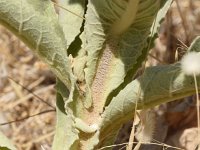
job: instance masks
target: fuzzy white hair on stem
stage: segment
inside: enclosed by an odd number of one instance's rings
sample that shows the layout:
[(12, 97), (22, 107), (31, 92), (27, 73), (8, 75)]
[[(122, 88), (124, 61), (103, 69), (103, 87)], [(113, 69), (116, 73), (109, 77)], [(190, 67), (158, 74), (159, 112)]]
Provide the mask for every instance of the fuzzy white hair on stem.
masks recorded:
[(200, 53), (196, 52), (190, 52), (185, 55), (183, 57), (181, 61), (181, 68), (184, 74), (193, 76), (194, 74), (196, 75), (200, 75)]
[(199, 96), (197, 80), (196, 76), (200, 75), (200, 53), (198, 52), (190, 52), (184, 56), (181, 61), (181, 67), (183, 72), (187, 75), (193, 76), (195, 85), (196, 95), (196, 99), (197, 115), (197, 120), (198, 134), (199, 144), (197, 145), (200, 145), (200, 110), (199, 105), (200, 107)]
[(138, 114), (140, 114), (140, 118), (141, 122), (137, 128), (136, 135), (135, 134), (136, 139), (140, 142), (151, 142), (153, 138), (153, 134), (155, 129), (156, 123), (156, 118), (155, 113), (151, 110), (143, 110)]

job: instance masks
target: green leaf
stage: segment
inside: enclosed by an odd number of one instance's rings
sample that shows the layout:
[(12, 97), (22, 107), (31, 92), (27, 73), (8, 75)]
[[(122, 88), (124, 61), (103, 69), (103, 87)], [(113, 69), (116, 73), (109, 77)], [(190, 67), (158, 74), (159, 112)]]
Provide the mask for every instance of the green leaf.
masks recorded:
[[(88, 55), (86, 67), (85, 72), (86, 83), (88, 88), (87, 93), (87, 101), (90, 101), (92, 94), (93, 103), (95, 108), (97, 107), (99, 108), (98, 113), (102, 111), (102, 109), (105, 104), (106, 100), (111, 92), (120, 86), (124, 81), (124, 79), (129, 71), (134, 70), (130, 75), (133, 75), (146, 57), (147, 53), (150, 48), (149, 43), (149, 34), (150, 38), (154, 37), (155, 30), (152, 30), (157, 14), (159, 10), (163, 5), (163, 1), (157, 0), (152, 0), (140, 1), (138, 5), (136, 0), (132, 0), (128, 2), (120, 0), (89, 0), (88, 7), (86, 15), (85, 30), (84, 29), (87, 45), (86, 43), (86, 48)], [(113, 28), (116, 27), (116, 22), (119, 23), (124, 20), (124, 16), (125, 18), (128, 29), (122, 29), (123, 33), (114, 33)], [(133, 17), (129, 15), (126, 16), (127, 9), (132, 9), (128, 7), (130, 3), (134, 6), (137, 12), (133, 11)], [(131, 76), (126, 83), (130, 82)], [(168, 0), (166, 5), (172, 0)], [(159, 22), (162, 18), (158, 18)], [(132, 22), (128, 22), (129, 18)], [(117, 29), (121, 30), (119, 26)], [(153, 33), (151, 34), (151, 30)]]
[[(73, 2), (70, 0), (59, 0), (58, 3), (61, 6), (69, 10), (68, 12), (67, 10), (60, 8), (59, 13), (59, 21), (63, 29), (65, 36), (66, 41), (67, 39), (67, 45), (69, 45), (74, 41), (76, 36), (81, 33), (80, 29), (84, 20), (83, 20), (85, 9), (85, 0), (73, 0)], [(70, 11), (73, 11), (73, 13), (69, 12)], [(74, 14), (75, 12), (76, 14), (76, 15)]]
[(11, 144), (10, 140), (8, 140), (6, 136), (1, 132), (0, 133), (0, 150), (16, 150), (16, 149), (12, 143)]
[(50, 0), (0, 0), (0, 23), (10, 30), (23, 41), (35, 52), (38, 57), (48, 64), (52, 71), (56, 74), (58, 78), (62, 80), (66, 86), (70, 89), (72, 83), (74, 79), (71, 70), (71, 66), (70, 61), (67, 56), (66, 47), (66, 42), (63, 31), (58, 22), (57, 14), (56, 14), (53, 6)]
[[(116, 97), (114, 97), (110, 104), (106, 108), (103, 114), (103, 117), (101, 125), (101, 132), (100, 139), (107, 137), (109, 138), (108, 132), (115, 133), (117, 132), (121, 125), (131, 119), (133, 116), (136, 104), (138, 109), (142, 109), (151, 108), (157, 105), (175, 100), (189, 96), (195, 93), (195, 88), (194, 81), (193, 77), (187, 76), (181, 71), (180, 63), (176, 63), (176, 64), (160, 66), (152, 67), (147, 68), (142, 76), (128, 84)], [(199, 51), (200, 45), (199, 46), (200, 41), (200, 37), (197, 37), (190, 46), (189, 51)], [(109, 139), (105, 138), (106, 139), (99, 145), (103, 145)], [(200, 82), (200, 76), (196, 79)]]
[(191, 44), (191, 45), (188, 50), (188, 52), (193, 51), (200, 52), (200, 36), (197, 36), (193, 41)]
[[(67, 91), (66, 87), (61, 81), (57, 80), (57, 86), (56, 84), (57, 94), (57, 118), (56, 133), (54, 138), (53, 147), (54, 150), (71, 149), (79, 149), (81, 144), (82, 145), (82, 149), (91, 149), (91, 150), (98, 144), (99, 140), (99, 131), (91, 127), (81, 119), (80, 118), (85, 115), (82, 111), (82, 105), (80, 97), (77, 96), (76, 91), (72, 92), (73, 93)], [(87, 142), (87, 144), (85, 144), (85, 139)], [(84, 144), (80, 143), (83, 142)]]
[(165, 16), (173, 1), (171, 0), (161, 0), (160, 4), (160, 8), (154, 21), (154, 23), (152, 27), (151, 28), (151, 34), (150, 34), (151, 36), (155, 34), (157, 34), (157, 33), (162, 21), (163, 21)]
[(0, 147), (0, 150), (11, 150), (6, 147)]
[[(137, 57), (136, 62), (133, 66), (132, 69), (128, 70), (124, 79), (124, 82), (122, 84), (109, 94), (109, 95), (106, 102), (106, 107), (109, 104), (113, 97), (117, 95), (121, 89), (123, 89), (127, 84), (131, 82), (135, 73), (141, 65), (146, 58), (150, 49), (154, 46), (154, 41), (157, 37), (157, 33), (162, 21), (163, 21), (166, 14), (170, 6), (171, 6), (172, 0), (163, 0), (161, 1), (160, 2), (160, 7), (159, 12), (158, 10), (156, 17), (155, 15), (154, 21), (151, 27), (150, 31), (151, 31), (148, 36), (147, 41), (148, 44), (142, 49), (141, 55)], [(135, 54), (134, 52), (133, 54)]]
[[(57, 95), (57, 119), (56, 130), (53, 143), (53, 150), (76, 149), (78, 148), (79, 140), (78, 142), (79, 137), (79, 135), (78, 137), (79, 132), (75, 127), (74, 123), (74, 119), (73, 115), (69, 114), (66, 114), (64, 106), (64, 102), (62, 97), (58, 92)], [(67, 97), (67, 92), (66, 95)]]

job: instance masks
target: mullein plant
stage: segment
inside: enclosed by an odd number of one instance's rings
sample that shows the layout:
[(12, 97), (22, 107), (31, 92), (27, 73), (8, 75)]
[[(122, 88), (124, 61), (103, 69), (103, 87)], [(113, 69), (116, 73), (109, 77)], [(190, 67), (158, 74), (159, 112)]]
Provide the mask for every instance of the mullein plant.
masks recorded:
[[(31, 48), (36, 55), (48, 65), (57, 78), (56, 88), (57, 92), (57, 122), (53, 145), (53, 150), (88, 150), (97, 149), (109, 145), (113, 143), (120, 127), (134, 117), (135, 108), (143, 110), (167, 102), (195, 94), (194, 81), (182, 72), (180, 63), (169, 65), (151, 67), (147, 68), (141, 76), (132, 80), (138, 69), (146, 59), (150, 48), (152, 48), (154, 40), (157, 36), (157, 31), (173, 0), (73, 0), (57, 0), (56, 6), (62, 7), (57, 14), (53, 3), (49, 0), (0, 0), (0, 23), (12, 32)], [(198, 51), (200, 37), (197, 37), (189, 49), (189, 51)], [(142, 134), (150, 136), (152, 132), (148, 128), (144, 128)], [(141, 122), (146, 123), (151, 119), (147, 117)], [(70, 13), (62, 8), (66, 8), (75, 13)], [(138, 136), (140, 140), (142, 136)]]

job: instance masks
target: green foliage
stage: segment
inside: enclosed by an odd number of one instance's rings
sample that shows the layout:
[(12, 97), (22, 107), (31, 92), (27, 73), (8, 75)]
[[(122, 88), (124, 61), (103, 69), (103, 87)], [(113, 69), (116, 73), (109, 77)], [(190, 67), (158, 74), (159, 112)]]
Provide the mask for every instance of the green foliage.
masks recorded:
[(56, 14), (52, 3), (48, 0), (21, 0), (17, 1), (11, 0), (0, 0), (0, 23), (2, 24), (14, 33), (30, 47), (36, 54), (41, 59), (49, 65), (52, 70), (66, 85), (70, 89), (73, 76), (70, 67), (70, 62), (67, 56), (66, 50), (67, 46), (62, 29), (58, 22), (58, 19)]
[(0, 150), (11, 150), (9, 148), (5, 147), (0, 147)]
[(57, 120), (56, 133), (54, 138), (53, 149), (57, 150), (70, 149), (77, 149), (78, 147), (78, 142), (77, 144), (78, 139), (78, 135), (79, 131), (78, 130), (73, 128), (74, 124), (75, 124), (71, 115), (67, 115), (65, 112), (64, 103), (62, 96), (58, 93), (57, 94)]
[[(148, 52), (152, 46), (159, 26), (171, 4), (172, 0), (131, 0), (128, 2), (124, 0), (90, 0), (86, 1), (82, 0), (58, 0), (58, 4), (64, 6), (77, 13), (78, 17), (62, 9), (56, 14), (53, 4), (48, 0), (0, 0), (0, 23), (10, 30), (29, 46), (38, 57), (48, 64), (52, 71), (58, 79), (56, 87), (57, 91), (57, 122), (55, 135), (53, 145), (53, 150), (74, 149), (95, 149), (112, 143), (121, 125), (131, 119), (133, 115), (135, 104), (138, 103), (138, 108), (141, 109), (149, 108), (159, 104), (187, 96), (194, 93), (194, 84), (192, 79), (186, 76), (181, 72), (179, 63), (172, 65), (160, 66), (147, 68), (142, 76), (132, 81), (132, 79), (138, 69), (146, 59)], [(188, 50), (195, 51), (199, 50), (199, 39), (198, 37)]]
[(81, 16), (79, 17), (75, 16), (74, 14), (69, 12), (64, 9), (59, 9), (59, 22), (62, 26), (66, 41), (67, 41), (67, 45), (69, 45), (74, 41), (76, 36), (79, 35), (81, 26), (82, 26), (83, 20), (83, 18), (82, 18), (85, 12), (85, 2), (86, 4), (85, 0), (73, 0), (73, 2), (69, 0), (58, 0), (58, 4), (63, 7), (76, 13), (76, 15)]

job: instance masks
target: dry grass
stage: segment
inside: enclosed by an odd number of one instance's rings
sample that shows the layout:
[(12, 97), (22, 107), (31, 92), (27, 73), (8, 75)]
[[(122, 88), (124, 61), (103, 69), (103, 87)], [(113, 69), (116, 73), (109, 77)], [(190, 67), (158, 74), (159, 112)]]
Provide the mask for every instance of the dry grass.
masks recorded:
[[(33, 115), (46, 110), (53, 109), (39, 100), (29, 92), (8, 78), (8, 76), (12, 78), (41, 97), (41, 98), (55, 107), (55, 91), (53, 87), (55, 80), (52, 74), (44, 64), (32, 55), (31, 51), (14, 36), (2, 27), (0, 27), (0, 98), (0, 123), (7, 122), (14, 120), (18, 120), (25, 117)], [(181, 58), (185, 51), (183, 43), (187, 46), (189, 46), (192, 40), (198, 35), (200, 35), (200, 1), (196, 0), (178, 0), (179, 8), (175, 2), (174, 2), (160, 30), (160, 38), (156, 40), (156, 46), (150, 53), (166, 64), (174, 62)], [(167, 105), (162, 105), (154, 110), (157, 117), (156, 133), (155, 133), (154, 138), (159, 141), (171, 145), (189, 150), (191, 146), (194, 147), (194, 142), (189, 142), (186, 140), (195, 140), (191, 137), (195, 132), (196, 128), (196, 112), (192, 97), (179, 101), (170, 103)], [(50, 112), (44, 114), (35, 116), (20, 122), (15, 122), (11, 124), (0, 126), (0, 128), (15, 144), (19, 150), (38, 150), (43, 148), (46, 150), (50, 149), (55, 128), (55, 112)], [(128, 141), (132, 122), (123, 128), (118, 136), (117, 143), (123, 143)], [(161, 64), (159, 62), (151, 57), (150, 56), (147, 65), (148, 66)], [(148, 147), (142, 146), (141, 150), (150, 149), (157, 149), (158, 146)], [(161, 132), (162, 132), (162, 137), (157, 135)], [(193, 131), (187, 132), (190, 128)], [(116, 149), (120, 149), (118, 146)]]
[[(1, 64), (0, 71), (0, 111), (1, 109), (0, 118), (0, 123), (8, 122), (14, 120), (19, 120), (38, 113), (48, 110), (53, 109), (42, 102), (28, 91), (24, 89), (15, 82), (8, 77), (12, 78), (33, 92), (44, 100), (49, 103), (55, 107), (55, 95), (54, 84), (55, 80), (52, 74), (44, 64), (36, 59), (32, 54), (31, 51), (14, 36), (2, 27), (0, 27), (0, 60)], [(11, 138), (19, 150), (28, 150), (41, 149), (41, 144), (44, 147), (50, 147), (52, 140), (54, 130), (55, 126), (55, 111), (36, 116), (25, 120), (2, 126), (0, 128), (7, 136)]]

